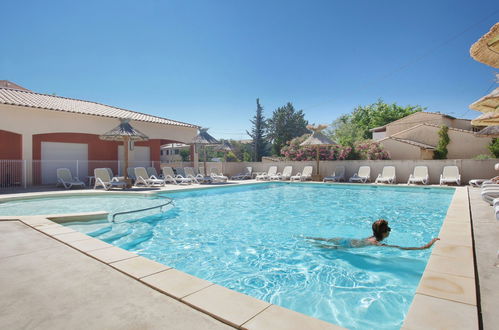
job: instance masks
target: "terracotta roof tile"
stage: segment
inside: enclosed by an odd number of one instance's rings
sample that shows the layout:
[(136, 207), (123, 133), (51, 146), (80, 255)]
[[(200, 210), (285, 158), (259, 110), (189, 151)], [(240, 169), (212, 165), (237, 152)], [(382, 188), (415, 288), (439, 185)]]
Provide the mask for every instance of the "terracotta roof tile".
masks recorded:
[(128, 118), (132, 120), (177, 126), (190, 127), (194, 128), (198, 126), (165, 118), (150, 115), (128, 110), (106, 105), (94, 102), (56, 96), (8, 88), (0, 88), (0, 104), (4, 104), (44, 109), (51, 110), (91, 115), (115, 118)]

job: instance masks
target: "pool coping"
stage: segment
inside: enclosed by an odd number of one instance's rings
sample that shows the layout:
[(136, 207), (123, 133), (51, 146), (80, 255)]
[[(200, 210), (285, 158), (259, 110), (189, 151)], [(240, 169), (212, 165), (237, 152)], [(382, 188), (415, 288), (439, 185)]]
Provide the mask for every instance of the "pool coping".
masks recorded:
[[(60, 222), (101, 218), (107, 212), (88, 212), (60, 215), (26, 216), (12, 216), (0, 217), (0, 220), (17, 220), (117, 270), (154, 289), (234, 327), (246, 329), (285, 328), (295, 327), (329, 329), (344, 329), (339, 326), (275, 305), (271, 304), (193, 276), (91, 237), (60, 224)], [(470, 211), (467, 187), (456, 187), (439, 235), (441, 239), (433, 249), (401, 329), (438, 328), (469, 329), (478, 327), (478, 321)], [(175, 192), (221, 187), (233, 187), (238, 185), (197, 186), (175, 190)], [(165, 189), (146, 192), (112, 192), (112, 194), (154, 194), (173, 191)], [(39, 192), (29, 194), (34, 198), (41, 197)], [(248, 182), (244, 184), (257, 184), (261, 182)], [(21, 200), (27, 197), (17, 195)], [(70, 192), (63, 196), (73, 196)], [(55, 196), (62, 195), (58, 191)], [(107, 194), (111, 192), (97, 192)], [(389, 185), (402, 187), (402, 185)]]

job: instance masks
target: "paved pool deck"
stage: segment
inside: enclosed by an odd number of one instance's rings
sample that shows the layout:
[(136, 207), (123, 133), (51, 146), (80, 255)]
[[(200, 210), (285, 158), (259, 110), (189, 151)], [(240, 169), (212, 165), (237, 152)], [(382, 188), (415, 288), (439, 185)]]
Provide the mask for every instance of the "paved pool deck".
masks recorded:
[[(20, 328), (38, 324), (43, 328), (88, 328), (135, 328), (214, 329), (231, 325), (240, 329), (339, 329), (340, 327), (246, 296), (194, 277), (94, 239), (53, 222), (54, 217), (14, 217), (10, 220), (0, 222), (0, 306), (0, 328)], [(471, 234), (471, 215), (476, 208), (485, 223), (495, 221), (491, 207), (476, 198), (474, 190), (458, 186), (440, 233), (441, 240), (435, 246), (402, 329), (479, 329), (477, 306), (481, 302), (476, 298), (473, 250), (473, 240)], [(495, 316), (486, 317), (486, 313), (493, 313), (493, 306), (498, 306), (493, 294), (488, 295), (482, 290), (497, 291), (492, 281), (484, 287), (479, 273), (483, 320), (484, 325), (497, 324)], [(484, 228), (483, 233), (497, 252), (497, 243), (492, 243), (493, 233)], [(178, 317), (162, 318), (164, 309)], [(165, 189), (184, 190), (192, 187), (171, 186)], [(27, 196), (32, 194), (13, 194), (0, 197)], [(480, 221), (473, 221), (475, 236), (481, 232), (474, 227)], [(85, 190), (66, 193), (89, 193), (94, 191)], [(197, 186), (202, 190), (210, 186)], [(480, 254), (479, 244), (475, 250)], [(10, 251), (3, 257), (3, 251)]]
[(481, 199), (480, 188), (469, 187), (469, 194), (473, 224), (475, 251), (478, 277), (478, 281), (480, 296), (480, 308), (483, 325), (483, 329), (495, 329), (499, 328), (499, 314), (498, 310), (499, 306), (499, 221), (495, 219), (495, 215), (493, 207), (489, 205)]
[(230, 329), (231, 327), (174, 299), (148, 287), (124, 274), (18, 221), (0, 221), (0, 329), (166, 329)]

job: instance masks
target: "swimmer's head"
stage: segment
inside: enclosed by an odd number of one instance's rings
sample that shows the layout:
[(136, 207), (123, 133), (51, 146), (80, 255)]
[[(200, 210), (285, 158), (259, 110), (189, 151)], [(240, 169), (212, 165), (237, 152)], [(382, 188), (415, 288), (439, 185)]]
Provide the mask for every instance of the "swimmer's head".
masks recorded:
[(373, 236), (377, 239), (375, 240), (380, 241), (389, 236), (391, 229), (388, 225), (387, 221), (383, 219), (379, 219), (372, 224)]

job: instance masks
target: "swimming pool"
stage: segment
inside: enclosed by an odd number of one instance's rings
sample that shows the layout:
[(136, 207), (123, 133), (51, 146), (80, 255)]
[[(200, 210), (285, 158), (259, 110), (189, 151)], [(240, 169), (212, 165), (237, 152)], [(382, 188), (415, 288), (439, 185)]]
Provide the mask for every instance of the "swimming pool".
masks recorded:
[(305, 239), (304, 236), (360, 238), (370, 236), (371, 222), (380, 217), (389, 220), (393, 231), (388, 243), (418, 247), (437, 235), (455, 189), (360, 186), (362, 185), (334, 185), (269, 183), (226, 188), (218, 188), (161, 194), (175, 199), (175, 207), (164, 214), (145, 217), (137, 221), (110, 225), (106, 220), (83, 223), (68, 223), (72, 227), (108, 242), (196, 276), (269, 302), (352, 329), (378, 328), (391, 329), (400, 328), (431, 251), (402, 251), (393, 249), (372, 247), (357, 249), (324, 249)]

